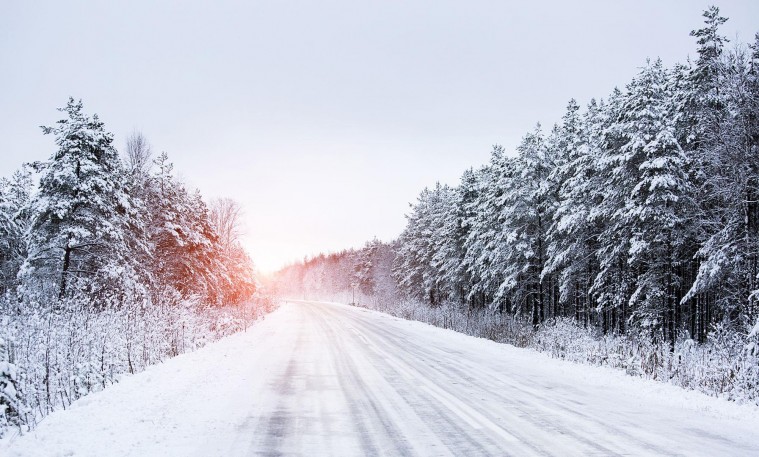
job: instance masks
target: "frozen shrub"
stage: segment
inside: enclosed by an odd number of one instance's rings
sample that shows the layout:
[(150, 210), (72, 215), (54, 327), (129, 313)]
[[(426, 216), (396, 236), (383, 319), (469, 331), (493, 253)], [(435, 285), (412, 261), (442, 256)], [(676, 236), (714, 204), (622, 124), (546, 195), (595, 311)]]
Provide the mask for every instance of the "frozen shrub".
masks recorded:
[[(186, 301), (167, 295), (162, 303), (145, 303), (138, 300), (92, 308), (72, 300), (61, 301), (54, 309), (29, 302), (20, 307), (14, 306), (14, 300), (0, 298), (0, 428), (0, 435), (11, 427), (32, 428), (38, 420), (57, 408), (65, 408), (78, 398), (117, 382), (125, 373), (135, 373), (173, 356), (199, 348), (222, 337), (244, 329), (273, 307), (271, 300), (259, 298), (233, 306), (204, 306), (195, 301)], [(13, 351), (7, 342), (14, 336)]]
[[(21, 373), (19, 367), (11, 361), (10, 352), (10, 342), (0, 334), (0, 437), (2, 437), (7, 430), (13, 427), (21, 427), (25, 422), (25, 418), (26, 408), (24, 402), (24, 397), (21, 385)], [(3, 321), (3, 325), (7, 322)]]
[(564, 359), (581, 362), (586, 362), (588, 358), (593, 358), (592, 355), (596, 346), (598, 346), (598, 339), (593, 334), (591, 329), (580, 327), (572, 320), (568, 318), (559, 318), (548, 321), (542, 325), (540, 329), (535, 335), (532, 346), (537, 349), (543, 352), (547, 352), (554, 357)]

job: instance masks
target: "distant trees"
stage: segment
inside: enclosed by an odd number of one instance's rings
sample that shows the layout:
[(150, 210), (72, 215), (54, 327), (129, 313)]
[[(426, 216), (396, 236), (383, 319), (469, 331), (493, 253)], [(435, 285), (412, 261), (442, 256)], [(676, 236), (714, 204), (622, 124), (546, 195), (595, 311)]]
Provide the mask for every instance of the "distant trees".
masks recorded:
[(275, 275), (273, 290), (281, 296), (304, 299), (336, 299), (361, 302), (369, 300), (375, 303), (386, 303), (397, 299), (398, 293), (396, 282), (392, 275), (392, 267), (396, 254), (396, 246), (374, 239), (359, 249), (346, 250), (334, 253), (319, 255), (285, 267)]

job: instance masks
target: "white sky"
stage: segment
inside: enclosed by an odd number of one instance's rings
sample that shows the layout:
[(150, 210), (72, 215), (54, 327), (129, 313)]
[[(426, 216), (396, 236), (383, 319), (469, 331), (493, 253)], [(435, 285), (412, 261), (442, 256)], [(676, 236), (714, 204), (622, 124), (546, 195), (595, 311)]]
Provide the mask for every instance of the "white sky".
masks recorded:
[[(122, 148), (128, 132), (141, 129), (157, 151), (167, 151), (179, 175), (209, 198), (228, 195), (246, 208), (246, 246), (262, 270), (271, 270), (309, 254), (360, 245), (374, 236), (387, 241), (397, 236), (405, 224), (404, 214), (421, 189), (438, 181), (455, 184), (464, 169), (486, 162), (493, 143), (512, 149), (538, 121), (547, 127), (559, 120), (568, 100), (573, 97), (582, 105), (627, 83), (647, 58), (661, 56), (667, 66), (695, 54), (695, 43), (688, 31), (701, 26), (705, 1), (401, 1), (150, 1), (94, 2), (66, 1), (29, 2), (5, 1), (0, 16), (0, 176), (9, 176), (23, 161), (46, 160), (55, 149), (51, 138), (43, 136), (38, 126), (53, 124), (69, 95), (83, 99), (88, 113), (97, 112)], [(759, 1), (719, 1), (722, 14), (731, 18), (722, 30), (729, 38), (751, 43), (759, 27)]]

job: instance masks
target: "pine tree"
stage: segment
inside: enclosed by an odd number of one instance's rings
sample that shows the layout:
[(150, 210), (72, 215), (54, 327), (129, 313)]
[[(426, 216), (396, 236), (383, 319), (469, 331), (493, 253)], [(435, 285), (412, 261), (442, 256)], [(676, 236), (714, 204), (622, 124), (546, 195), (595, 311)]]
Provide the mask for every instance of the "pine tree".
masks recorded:
[(376, 282), (375, 267), (375, 258), (380, 247), (381, 243), (376, 238), (365, 244), (363, 248), (358, 251), (354, 259), (354, 282), (362, 293), (367, 296), (372, 296), (375, 292)]
[(444, 241), (445, 215), (449, 208), (452, 193), (451, 189), (438, 183), (433, 190), (425, 189), (418, 198), (417, 204), (412, 206), (412, 212), (407, 216), (408, 222), (406, 229), (399, 238), (399, 249), (394, 269), (394, 273), (398, 279), (400, 287), (408, 296), (427, 301), (431, 305), (439, 305), (446, 296), (446, 290), (442, 282), (442, 276), (435, 261), (435, 254), (437, 249)]
[(181, 296), (187, 298), (193, 296), (200, 297), (212, 303), (222, 303), (225, 298), (225, 291), (233, 290), (232, 277), (224, 261), (224, 251), (210, 218), (209, 209), (198, 192), (190, 194), (182, 184), (176, 181), (172, 174), (173, 166), (168, 159), (168, 155), (164, 152), (159, 155), (155, 161), (157, 168), (156, 174), (150, 178), (150, 191), (146, 201), (151, 220), (147, 222), (148, 238), (151, 247), (153, 260), (151, 270), (157, 282), (153, 289), (160, 291), (169, 288), (176, 290)]
[[(465, 260), (466, 251), (465, 244), (470, 232), (470, 227), (468, 221), (473, 215), (471, 204), (477, 199), (477, 176), (471, 168), (463, 174), (460, 185), (452, 190), (448, 197), (447, 209), (443, 215), (443, 224), (439, 243), (433, 260), (439, 272), (446, 296), (459, 303), (472, 303), (470, 293), (472, 286), (472, 279)], [(482, 306), (482, 300), (475, 300), (475, 304)]]
[(475, 172), (470, 184), (472, 199), (464, 208), (467, 215), (462, 224), (467, 225), (468, 232), (463, 244), (465, 250), (463, 261), (467, 271), (471, 278), (471, 287), (469, 293), (470, 300), (489, 304), (500, 311), (513, 312), (509, 298), (496, 294), (503, 281), (503, 272), (504, 266), (500, 258), (502, 237), (502, 213), (505, 203), (503, 196), (505, 186), (515, 175), (514, 160), (506, 156), (504, 148), (496, 144), (491, 152), (490, 164)]
[(689, 107), (695, 124), (695, 154), (701, 174), (698, 183), (701, 224), (698, 274), (685, 300), (698, 300), (699, 335), (702, 340), (706, 333), (705, 322), (724, 320), (730, 325), (740, 327), (747, 325), (745, 318), (756, 314), (757, 303), (753, 291), (757, 289), (757, 265), (759, 258), (759, 159), (757, 144), (756, 98), (754, 56), (740, 51), (727, 53), (724, 49), (725, 38), (719, 35), (718, 28), (726, 21), (715, 7), (704, 13), (706, 27), (692, 33), (698, 38), (699, 58), (691, 73), (690, 97), (693, 101)]
[(59, 121), (57, 127), (43, 127), (43, 133), (54, 135), (58, 149), (48, 162), (34, 164), (41, 174), (39, 190), (29, 206), (33, 216), (30, 228), (29, 252), (22, 272), (26, 279), (25, 284), (29, 291), (39, 279), (48, 293), (54, 292), (61, 298), (86, 289), (90, 297), (109, 295), (133, 286), (134, 270), (127, 242), (127, 231), (132, 215), (131, 200), (124, 190), (123, 175), (119, 157), (113, 146), (113, 136), (104, 130), (104, 125), (97, 116), (89, 117), (83, 111), (83, 104), (71, 98), (65, 108), (59, 109), (68, 117)]
[(529, 311), (533, 325), (537, 326), (545, 320), (552, 294), (550, 288), (541, 276), (547, 262), (547, 232), (555, 210), (556, 203), (549, 177), (556, 167), (556, 158), (553, 151), (548, 148), (539, 124), (535, 131), (525, 136), (518, 148), (519, 156), (516, 162), (517, 173), (504, 187), (504, 198), (505, 204), (501, 216), (504, 223), (505, 239), (501, 247), (504, 253), (501, 262), (504, 266), (504, 281), (499, 289), (499, 294), (509, 293), (517, 305), (524, 311)]
[[(595, 309), (595, 302), (590, 290), (596, 272), (595, 257), (599, 231), (598, 224), (590, 218), (591, 211), (596, 205), (601, 184), (596, 170), (599, 148), (599, 117), (604, 107), (592, 100), (584, 116), (580, 116), (578, 107), (574, 101), (570, 102), (559, 134), (560, 138), (555, 146), (564, 159), (554, 171), (553, 181), (558, 185), (558, 203), (548, 233), (547, 262), (543, 274), (550, 273), (557, 275), (561, 303), (563, 307), (572, 308), (572, 314), (577, 321), (588, 325), (591, 318), (591, 310)], [(562, 315), (569, 315), (568, 310), (562, 310)]]
[(621, 156), (617, 168), (621, 178), (618, 183), (627, 195), (619, 214), (619, 221), (630, 236), (630, 244), (627, 263), (637, 275), (635, 288), (629, 300), (629, 305), (636, 310), (636, 317), (646, 326), (661, 329), (669, 341), (675, 340), (676, 315), (675, 309), (679, 301), (678, 292), (683, 281), (679, 274), (683, 237), (688, 216), (694, 211), (692, 186), (687, 176), (688, 160), (676, 137), (671, 95), (668, 91), (667, 75), (659, 59), (646, 66), (628, 87), (621, 117), (614, 127), (625, 142), (620, 149)]
[(22, 265), (28, 254), (27, 243), (27, 236), (30, 220), (28, 208), (32, 192), (32, 183), (31, 174), (26, 166), (21, 170), (16, 172), (11, 179), (0, 178), (0, 294), (13, 290), (18, 286), (18, 274)]

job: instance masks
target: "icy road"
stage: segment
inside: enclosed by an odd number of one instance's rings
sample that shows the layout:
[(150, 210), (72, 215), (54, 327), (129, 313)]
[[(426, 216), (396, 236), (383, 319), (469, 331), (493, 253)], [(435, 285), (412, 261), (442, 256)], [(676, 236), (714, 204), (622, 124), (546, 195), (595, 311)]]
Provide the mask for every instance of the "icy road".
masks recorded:
[(740, 406), (661, 384), (630, 378), (621, 373), (557, 361), (540, 354), (486, 341), (348, 306), (318, 303), (288, 303), (247, 331), (147, 370), (48, 417), (36, 430), (11, 442), (0, 454), (27, 456), (324, 456), (421, 455), (428, 456), (631, 455), (679, 455), (696, 456), (759, 455), (759, 419), (756, 408)]

